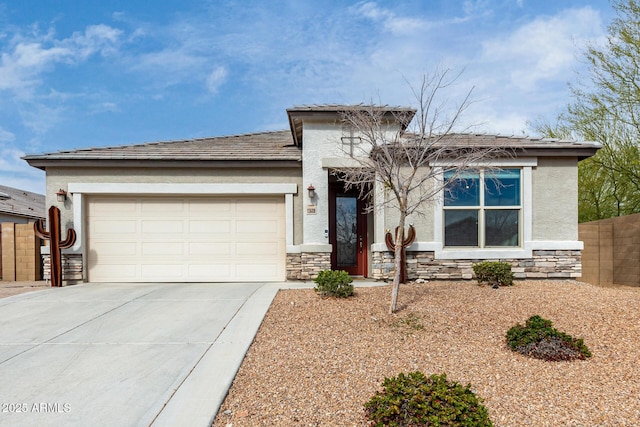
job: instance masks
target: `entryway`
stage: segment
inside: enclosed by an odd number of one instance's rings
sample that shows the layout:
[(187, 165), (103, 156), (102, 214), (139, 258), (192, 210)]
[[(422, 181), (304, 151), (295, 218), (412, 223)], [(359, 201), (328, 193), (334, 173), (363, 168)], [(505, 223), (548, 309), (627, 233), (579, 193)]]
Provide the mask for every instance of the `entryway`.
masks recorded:
[(358, 197), (359, 193), (357, 189), (345, 189), (342, 181), (330, 184), (330, 197), (329, 202), (330, 216), (329, 237), (333, 249), (331, 259), (333, 270), (344, 270), (353, 276), (367, 277), (368, 267), (368, 244), (367, 233), (368, 229), (367, 216), (365, 212), (366, 203)]

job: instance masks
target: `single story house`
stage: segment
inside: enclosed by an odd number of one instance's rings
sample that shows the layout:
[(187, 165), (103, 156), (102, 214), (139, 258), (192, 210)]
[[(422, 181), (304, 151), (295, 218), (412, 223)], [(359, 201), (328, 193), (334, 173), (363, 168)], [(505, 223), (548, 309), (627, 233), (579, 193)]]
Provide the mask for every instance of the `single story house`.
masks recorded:
[(23, 224), (33, 222), (38, 219), (44, 219), (45, 215), (45, 196), (43, 195), (27, 191), (6, 186), (0, 185), (0, 223), (11, 222), (9, 223)]
[[(66, 281), (155, 282), (281, 281), (313, 278), (318, 271), (331, 268), (374, 279), (388, 279), (394, 269), (385, 242), (385, 231), (395, 229), (397, 214), (391, 208), (364, 213), (357, 193), (346, 190), (332, 171), (348, 157), (340, 111), (358, 106), (323, 105), (294, 107), (287, 110), (290, 129), (240, 135), (72, 150), (23, 157), (30, 165), (46, 171), (46, 204), (60, 207), (62, 228), (73, 227), (77, 234), (76, 246), (62, 252), (65, 262), (76, 265), (74, 277), (64, 277)], [(579, 160), (593, 155), (601, 147), (596, 143), (534, 138), (468, 134), (462, 139), (476, 145), (506, 143), (515, 155), (493, 160), (511, 189), (508, 206), (511, 228), (506, 239), (486, 237), (484, 222), (498, 211), (484, 197), (447, 206), (441, 200), (425, 206), (423, 215), (409, 219), (416, 227), (416, 240), (407, 250), (408, 278), (471, 279), (474, 260), (497, 259), (511, 261), (517, 278), (580, 278), (582, 242), (578, 241), (577, 185)], [(413, 111), (403, 107), (380, 107), (389, 113)], [(390, 123), (403, 128), (407, 123)]]
[(31, 224), (39, 219), (44, 219), (45, 213), (45, 196), (35, 193), (11, 187), (0, 185), (0, 278), (6, 281), (25, 280), (37, 280), (41, 279), (40, 262), (40, 240), (36, 238)]

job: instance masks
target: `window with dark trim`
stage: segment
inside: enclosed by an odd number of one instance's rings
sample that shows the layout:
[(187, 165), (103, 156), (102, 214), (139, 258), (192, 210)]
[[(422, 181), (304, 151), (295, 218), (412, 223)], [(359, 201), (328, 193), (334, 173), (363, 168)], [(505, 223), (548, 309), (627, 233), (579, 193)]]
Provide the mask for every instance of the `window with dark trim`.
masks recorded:
[(521, 169), (482, 170), (477, 172), (460, 173), (452, 171), (444, 173), (445, 188), (444, 211), (444, 247), (502, 248), (507, 247), (519, 247), (521, 239), (522, 198), (521, 193)]

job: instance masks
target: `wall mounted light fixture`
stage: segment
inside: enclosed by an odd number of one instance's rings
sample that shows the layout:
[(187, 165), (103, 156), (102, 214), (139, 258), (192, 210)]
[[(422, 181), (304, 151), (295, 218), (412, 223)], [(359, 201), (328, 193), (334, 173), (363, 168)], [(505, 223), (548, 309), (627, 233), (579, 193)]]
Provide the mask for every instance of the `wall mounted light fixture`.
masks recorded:
[(61, 189), (57, 192), (56, 191), (57, 200), (58, 202), (62, 202), (66, 201), (67, 197), (67, 193), (65, 190)]
[(309, 185), (307, 189), (308, 191), (308, 195), (310, 199), (313, 199), (316, 195), (315, 191), (315, 187), (313, 185)]

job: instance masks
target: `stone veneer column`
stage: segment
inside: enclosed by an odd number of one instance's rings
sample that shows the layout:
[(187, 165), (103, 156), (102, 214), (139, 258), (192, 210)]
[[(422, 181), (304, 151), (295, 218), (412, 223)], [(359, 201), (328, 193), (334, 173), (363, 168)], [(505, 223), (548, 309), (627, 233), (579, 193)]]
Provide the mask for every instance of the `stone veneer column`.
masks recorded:
[[(80, 283), (83, 279), (83, 269), (82, 254), (68, 254), (62, 253), (62, 273), (63, 285)], [(42, 255), (43, 263), (43, 278), (49, 282), (51, 273), (50, 266), (50, 256), (48, 253)]]

